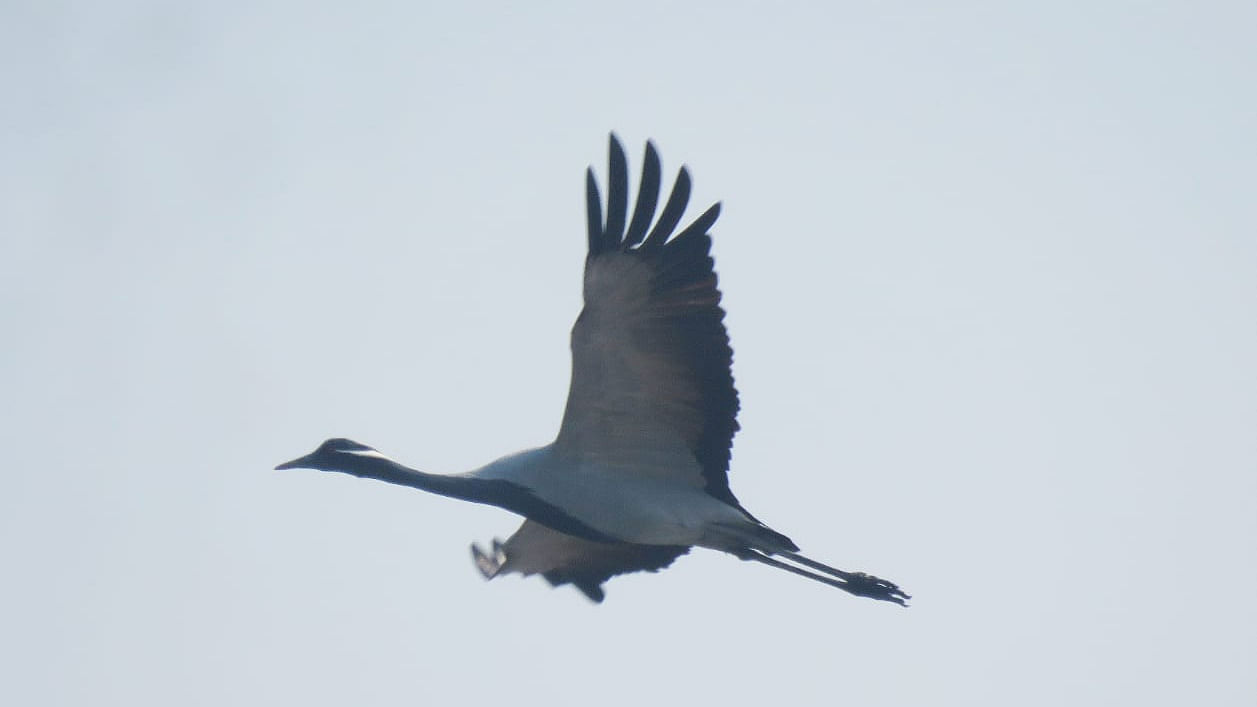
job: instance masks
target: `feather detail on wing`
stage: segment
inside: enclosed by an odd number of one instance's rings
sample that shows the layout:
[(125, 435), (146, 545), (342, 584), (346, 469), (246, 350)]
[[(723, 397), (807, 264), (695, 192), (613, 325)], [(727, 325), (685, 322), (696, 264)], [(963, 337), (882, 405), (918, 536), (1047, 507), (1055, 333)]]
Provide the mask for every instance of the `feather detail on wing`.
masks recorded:
[(527, 576), (540, 573), (553, 587), (571, 583), (594, 602), (601, 602), (605, 597), (601, 584), (616, 575), (640, 571), (657, 571), (668, 566), (679, 556), (687, 553), (689, 548), (682, 546), (658, 546), (623, 543), (598, 543), (559, 532), (528, 519), (504, 544), (494, 540), (494, 553), (490, 555), (474, 545), (472, 549), (477, 565), (488, 580), (500, 574), (515, 572)]
[(739, 402), (731, 372), (732, 357), (710, 251), (711, 238), (708, 232), (720, 213), (717, 203), (674, 236), (689, 199), (690, 177), (683, 167), (660, 216), (651, 229), (660, 188), (660, 162), (654, 146), (648, 142), (635, 207), (629, 219), (627, 161), (619, 141), (612, 134), (606, 221), (601, 218), (601, 198), (591, 169), (587, 179), (589, 245), (584, 282), (585, 306), (572, 331), (573, 373), (566, 410), (555, 448), (559, 453), (610, 468), (699, 487), (725, 502), (738, 505), (728, 486), (727, 473)]

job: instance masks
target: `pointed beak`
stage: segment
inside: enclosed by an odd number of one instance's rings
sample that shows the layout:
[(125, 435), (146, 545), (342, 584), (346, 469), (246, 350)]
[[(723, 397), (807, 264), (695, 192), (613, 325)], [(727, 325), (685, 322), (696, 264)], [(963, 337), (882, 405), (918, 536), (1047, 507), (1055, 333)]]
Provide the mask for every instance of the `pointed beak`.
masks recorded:
[(312, 468), (309, 463), (311, 455), (308, 455), (277, 465), (274, 470), (283, 470), (299, 468)]

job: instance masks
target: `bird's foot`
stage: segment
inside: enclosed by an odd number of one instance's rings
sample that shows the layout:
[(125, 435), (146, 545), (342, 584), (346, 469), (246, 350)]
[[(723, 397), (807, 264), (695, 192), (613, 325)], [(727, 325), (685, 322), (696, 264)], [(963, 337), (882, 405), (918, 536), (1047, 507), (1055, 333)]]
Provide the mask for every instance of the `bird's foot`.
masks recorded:
[(907, 606), (906, 601), (912, 598), (894, 583), (863, 572), (850, 572), (843, 578), (846, 582), (844, 589), (850, 593), (859, 596), (896, 603), (902, 606)]
[(494, 539), (492, 543), (492, 552), (487, 552), (474, 542), (471, 546), (471, 550), (476, 566), (486, 580), (492, 579), (500, 572), (507, 558), (500, 540)]

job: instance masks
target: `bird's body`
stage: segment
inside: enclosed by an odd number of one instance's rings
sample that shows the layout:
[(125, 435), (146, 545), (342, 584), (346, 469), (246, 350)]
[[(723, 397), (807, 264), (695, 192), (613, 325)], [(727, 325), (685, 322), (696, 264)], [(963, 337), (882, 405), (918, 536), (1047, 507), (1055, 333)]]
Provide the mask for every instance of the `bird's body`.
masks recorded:
[[(704, 536), (705, 529), (715, 524), (735, 525), (746, 520), (745, 514), (708, 494), (700, 487), (669, 483), (664, 475), (635, 474), (613, 466), (594, 463), (571, 463), (560, 456), (552, 444), (502, 458), (469, 474), (475, 478), (507, 480), (528, 488), (543, 502), (563, 510), (574, 519), (592, 529), (601, 537), (639, 544), (714, 547)], [(666, 462), (661, 460), (660, 472), (667, 470)], [(693, 464), (692, 460), (680, 460), (682, 464)]]
[(597, 602), (603, 598), (601, 583), (618, 573), (661, 569), (694, 546), (722, 551), (793, 572), (856, 594), (903, 604), (907, 596), (893, 584), (869, 575), (841, 571), (799, 555), (794, 543), (747, 513), (728, 487), (727, 472), (739, 401), (731, 373), (732, 354), (724, 324), (708, 231), (720, 212), (718, 204), (674, 235), (689, 197), (689, 175), (683, 168), (658, 220), (654, 217), (661, 179), (657, 152), (648, 143), (636, 205), (629, 220), (627, 164), (622, 148), (612, 137), (606, 220), (592, 171), (588, 173), (589, 252), (586, 260), (583, 310), (572, 332), (573, 371), (567, 406), (557, 439), (549, 445), (506, 456), (465, 474), (437, 475), (412, 470), (355, 441), (332, 438), (311, 454), (278, 467), (303, 467), (339, 471), (505, 508), (528, 518), (507, 542), (495, 541), (490, 552), (472, 546), (477, 565), (488, 579), (501, 573), (541, 574), (554, 585), (571, 583)]

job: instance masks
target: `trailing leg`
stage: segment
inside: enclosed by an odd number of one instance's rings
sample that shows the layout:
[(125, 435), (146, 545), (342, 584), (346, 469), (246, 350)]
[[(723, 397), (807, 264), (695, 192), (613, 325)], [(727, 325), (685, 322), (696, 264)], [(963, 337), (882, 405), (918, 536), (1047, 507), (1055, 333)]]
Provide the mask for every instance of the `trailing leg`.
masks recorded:
[(848, 572), (830, 567), (794, 552), (785, 552), (779, 553), (784, 557), (824, 573), (818, 574), (771, 557), (757, 550), (749, 549), (736, 554), (742, 559), (752, 560), (796, 574), (843, 590), (854, 595), (895, 603), (907, 607), (906, 600), (912, 598), (893, 583), (862, 572)]

